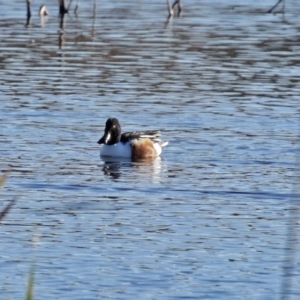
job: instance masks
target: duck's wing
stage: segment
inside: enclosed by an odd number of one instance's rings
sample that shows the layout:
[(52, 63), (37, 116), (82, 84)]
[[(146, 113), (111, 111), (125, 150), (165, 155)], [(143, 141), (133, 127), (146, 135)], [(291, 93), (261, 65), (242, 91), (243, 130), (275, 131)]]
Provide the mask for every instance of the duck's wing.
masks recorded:
[(148, 130), (150, 131), (145, 131), (129, 132), (123, 133), (121, 136), (121, 142), (124, 143), (136, 139), (143, 139), (147, 138), (153, 141), (153, 142), (157, 142), (159, 143), (161, 142), (160, 137), (161, 135), (159, 130)]

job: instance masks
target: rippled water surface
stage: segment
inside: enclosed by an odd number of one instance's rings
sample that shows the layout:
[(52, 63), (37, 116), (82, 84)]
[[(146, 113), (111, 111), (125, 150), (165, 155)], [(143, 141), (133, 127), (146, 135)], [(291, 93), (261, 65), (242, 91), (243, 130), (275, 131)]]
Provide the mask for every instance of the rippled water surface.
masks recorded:
[[(300, 59), (299, 54), (300, 6), (297, 0), (286, 0), (286, 13), (266, 14), (275, 1), (213, 1), (183, 0), (183, 14), (167, 22), (167, 8), (165, 0), (98, 1), (96, 14), (92, 1), (81, 1), (77, 18), (73, 12), (66, 16), (63, 29), (60, 28), (56, 1), (48, 1), (49, 17), (40, 21), (38, 14), (39, 2), (33, 1), (31, 23), (26, 27), (26, 2), (1, 0), (0, 5), (0, 71), (1, 171), (10, 170), (9, 178), (1, 192), (1, 207), (16, 197), (17, 203), (2, 222), (0, 250), (0, 299), (24, 299), (31, 260), (35, 261), (35, 299), (216, 299), (279, 299), (286, 274), (283, 267), (291, 254), (295, 267), (286, 294), (289, 299), (299, 299), (299, 264), (297, 235), (291, 245), (287, 245), (291, 200), (297, 197), (296, 178), (298, 168), (299, 130)], [(169, 142), (161, 158), (151, 162), (123, 162), (106, 163), (100, 159), (97, 141), (103, 133), (105, 121), (110, 116), (118, 117), (124, 131), (161, 129), (163, 139)], [(32, 240), (35, 235), (39, 237), (38, 247), (33, 251)]]

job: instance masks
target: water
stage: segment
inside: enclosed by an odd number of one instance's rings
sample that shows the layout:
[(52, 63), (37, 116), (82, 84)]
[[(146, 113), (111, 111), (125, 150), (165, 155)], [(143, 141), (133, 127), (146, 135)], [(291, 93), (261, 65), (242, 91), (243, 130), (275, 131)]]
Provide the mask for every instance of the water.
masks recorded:
[[(166, 22), (167, 13), (165, 1), (154, 0), (150, 5), (144, 0), (129, 1), (102, 1), (98, 3), (97, 18), (93, 19), (93, 1), (81, 3), (77, 19), (73, 13), (66, 17), (64, 31), (60, 31), (56, 3), (47, 4), (51, 16), (42, 21), (37, 17), (38, 3), (33, 3), (33, 16), (29, 27), (25, 27), (25, 5), (15, 1), (1, 1), (0, 109), (1, 131), (1, 170), (10, 170), (9, 179), (1, 192), (1, 207), (17, 196), (18, 202), (2, 222), (0, 251), (1, 255), (0, 296), (4, 299), (21, 299), (25, 294), (31, 261), (35, 261), (35, 299), (55, 298), (65, 299), (280, 299), (286, 259), (293, 255), (296, 265), (286, 298), (299, 299), (299, 284), (296, 279), (299, 274), (298, 254), (291, 249), (285, 251), (293, 197), (297, 197), (296, 179), (299, 162), (297, 158), (299, 130), (299, 6), (296, 0), (286, 1), (286, 14), (265, 14), (275, 1), (268, 0), (261, 4), (238, 1), (204, 1), (186, 0), (182, 17)], [(105, 121), (110, 116), (118, 117), (124, 131), (162, 129), (163, 140), (170, 141), (161, 158), (151, 162), (125, 162), (105, 163), (100, 159), (97, 141), (103, 133)], [(32, 239), (39, 235), (39, 245), (33, 250)]]

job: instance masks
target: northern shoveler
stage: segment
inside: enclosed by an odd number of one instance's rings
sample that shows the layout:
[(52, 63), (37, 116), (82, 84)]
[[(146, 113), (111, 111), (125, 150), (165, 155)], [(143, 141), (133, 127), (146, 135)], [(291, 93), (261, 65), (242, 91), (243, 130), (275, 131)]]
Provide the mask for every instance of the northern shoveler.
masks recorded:
[(167, 142), (162, 142), (159, 137), (160, 137), (160, 132), (159, 130), (132, 132), (121, 133), (121, 127), (118, 119), (114, 118), (109, 118), (106, 123), (104, 134), (98, 142), (98, 144), (104, 144), (101, 149), (100, 154), (102, 156), (114, 157), (141, 158), (139, 159), (150, 158), (160, 156), (163, 147), (169, 143)]

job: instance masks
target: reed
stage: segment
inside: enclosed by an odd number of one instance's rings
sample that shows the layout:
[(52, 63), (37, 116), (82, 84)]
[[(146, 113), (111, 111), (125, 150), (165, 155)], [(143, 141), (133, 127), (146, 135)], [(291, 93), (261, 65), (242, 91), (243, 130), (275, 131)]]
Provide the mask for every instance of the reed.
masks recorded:
[(29, 275), (27, 287), (26, 296), (26, 298), (24, 299), (29, 300), (33, 300), (34, 298), (33, 294), (34, 286), (34, 273), (35, 275), (34, 268), (34, 263), (32, 263)]
[(285, 6), (285, 1), (283, 0), (278, 0), (278, 2), (270, 9), (269, 9), (268, 13), (271, 13), (282, 1), (282, 10), (284, 14)]
[[(5, 216), (6, 216), (11, 209), (14, 204), (15, 204), (16, 200), (17, 199), (14, 199), (10, 201), (0, 212), (0, 224), (2, 220)], [(0, 189), (3, 186), (8, 176), (7, 172), (6, 174), (2, 175), (0, 178)]]
[[(31, 300), (35, 299), (33, 297), (34, 277), (34, 262), (32, 262), (28, 280), (28, 282), (26, 294), (26, 300)], [(14, 199), (9, 202), (0, 212), (0, 222), (8, 213), (9, 212), (16, 201), (16, 199)], [(8, 175), (8, 173), (6, 173), (0, 177), (0, 187), (1, 189), (7, 179)]]

